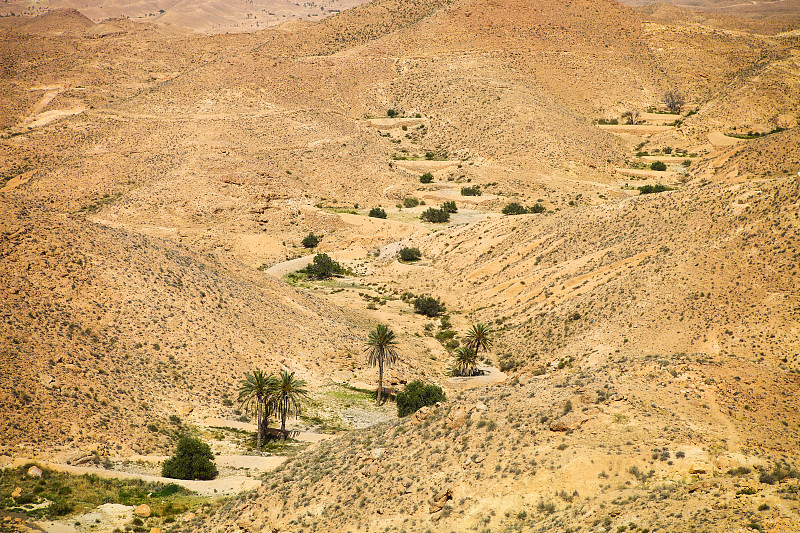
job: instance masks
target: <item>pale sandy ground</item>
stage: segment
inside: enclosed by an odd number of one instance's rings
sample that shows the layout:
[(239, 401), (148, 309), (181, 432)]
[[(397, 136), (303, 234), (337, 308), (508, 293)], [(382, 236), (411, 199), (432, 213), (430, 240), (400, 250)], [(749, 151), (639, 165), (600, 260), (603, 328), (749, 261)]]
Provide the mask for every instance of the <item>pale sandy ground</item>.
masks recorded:
[(404, 125), (409, 126), (417, 125), (425, 122), (425, 119), (419, 118), (397, 118), (393, 119), (387, 118), (381, 118), (377, 119), (369, 119), (365, 121), (370, 125), (379, 129), (389, 129), (402, 126)]
[(717, 150), (722, 149), (733, 146), (743, 141), (743, 139), (739, 139), (734, 137), (730, 137), (726, 135), (719, 131), (711, 131), (707, 136), (710, 144)]
[(644, 136), (649, 135), (654, 135), (675, 129), (671, 126), (647, 125), (598, 125), (599, 128), (612, 133), (624, 133)]
[(484, 375), (468, 377), (451, 377), (447, 379), (447, 386), (457, 389), (469, 389), (493, 385), (504, 382), (507, 378), (506, 374), (502, 372), (497, 368), (489, 366), (479, 366), (479, 370), (483, 371)]
[(676, 181), (680, 173), (676, 172), (631, 169), (617, 168), (617, 172), (620, 174), (634, 177), (647, 178), (652, 178), (657, 180), (673, 182)]

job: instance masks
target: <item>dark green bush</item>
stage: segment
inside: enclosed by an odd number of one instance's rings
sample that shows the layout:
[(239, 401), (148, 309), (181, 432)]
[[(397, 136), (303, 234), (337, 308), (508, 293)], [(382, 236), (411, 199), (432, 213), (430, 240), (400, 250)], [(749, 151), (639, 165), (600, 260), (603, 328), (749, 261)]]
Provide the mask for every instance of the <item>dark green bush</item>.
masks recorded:
[(448, 212), (449, 213), (457, 213), (458, 211), (455, 201), (446, 201), (442, 203), (441, 209)]
[(390, 118), (394, 118), (398, 116), (398, 111), (394, 109), (388, 109), (387, 112), (387, 116)]
[(651, 170), (658, 171), (666, 171), (667, 167), (666, 164), (660, 161), (654, 161), (650, 166)]
[(659, 193), (667, 191), (671, 189), (661, 184), (657, 184), (655, 185), (646, 185), (638, 187), (640, 194), (646, 194)]
[(165, 461), (162, 467), (162, 476), (176, 479), (203, 480), (210, 480), (215, 478), (218, 472), (214, 462), (214, 457), (208, 445), (197, 438), (191, 437), (180, 437), (175, 455)]
[(449, 221), (450, 217), (450, 213), (444, 210), (431, 207), (429, 208), (420, 215), (421, 220), (433, 223), (445, 223)]
[(444, 305), (441, 301), (430, 296), (424, 296), (418, 297), (414, 300), (414, 308), (416, 313), (431, 317), (437, 317), (443, 315), (446, 309)]
[(387, 218), (387, 215), (384, 209), (380, 207), (373, 207), (369, 212), (369, 217), (385, 219)]
[(482, 194), (480, 189), (480, 185), (475, 185), (461, 188), (461, 196), (481, 196)]
[(428, 172), (426, 172), (420, 176), (419, 180), (421, 183), (426, 184), (430, 183), (433, 181), (433, 177), (432, 173)]
[(420, 202), (417, 198), (413, 197), (408, 197), (403, 199), (403, 207), (408, 208), (412, 208), (418, 206)]
[(300, 271), (315, 279), (326, 279), (338, 275), (342, 275), (346, 273), (346, 270), (337, 262), (333, 260), (326, 254), (322, 253), (315, 256), (311, 264)]
[(407, 262), (411, 262), (416, 261), (421, 259), (421, 253), (419, 249), (415, 247), (404, 247), (399, 251), (398, 256), (401, 261)]
[(505, 215), (519, 215), (528, 213), (528, 209), (524, 206), (516, 202), (511, 202), (504, 207), (501, 212)]
[(545, 207), (542, 205), (538, 203), (537, 203), (532, 206), (532, 207), (528, 208), (529, 213), (533, 213), (536, 214), (541, 213), (545, 211)]
[(446, 397), (441, 387), (431, 384), (426, 384), (419, 380), (415, 380), (405, 386), (403, 391), (399, 392), (396, 396), (396, 401), (399, 417), (405, 417), (411, 415), (423, 406), (435, 405), (436, 403), (446, 401)]
[(321, 236), (317, 236), (311, 231), (307, 236), (302, 239), (301, 243), (303, 247), (308, 248), (312, 248), (316, 247), (319, 243)]

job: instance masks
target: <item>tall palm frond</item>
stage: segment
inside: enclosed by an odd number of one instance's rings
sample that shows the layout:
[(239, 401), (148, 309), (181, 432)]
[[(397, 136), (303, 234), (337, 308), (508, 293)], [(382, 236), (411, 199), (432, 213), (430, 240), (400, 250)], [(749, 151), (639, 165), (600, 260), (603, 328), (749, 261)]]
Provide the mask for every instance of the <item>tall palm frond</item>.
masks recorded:
[(378, 366), (379, 372), (379, 381), (376, 400), (378, 405), (381, 405), (382, 396), (384, 365), (390, 366), (397, 361), (398, 355), (395, 347), (397, 343), (394, 332), (386, 325), (382, 324), (378, 324), (374, 330), (370, 331), (366, 345), (367, 361), (371, 366)]
[(308, 398), (309, 392), (305, 388), (307, 384), (306, 381), (295, 377), (295, 372), (290, 373), (285, 368), (274, 380), (271, 385), (268, 403), (268, 409), (271, 413), (275, 413), (281, 419), (281, 430), (284, 441), (287, 435), (286, 430), (286, 420), (289, 415), (293, 413), (295, 417), (299, 416), (301, 409), (301, 403)]
[(475, 351), (476, 357), (480, 349), (487, 351), (491, 346), (493, 342), (491, 338), (492, 331), (488, 325), (481, 323), (473, 324), (465, 336), (466, 345), (470, 348)]

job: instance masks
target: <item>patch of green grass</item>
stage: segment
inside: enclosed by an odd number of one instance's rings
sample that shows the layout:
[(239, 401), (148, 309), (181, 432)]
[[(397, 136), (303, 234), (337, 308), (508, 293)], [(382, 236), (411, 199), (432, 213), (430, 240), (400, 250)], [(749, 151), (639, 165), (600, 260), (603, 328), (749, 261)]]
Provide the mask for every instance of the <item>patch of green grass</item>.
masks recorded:
[(100, 211), (104, 207), (114, 202), (120, 198), (123, 193), (119, 192), (112, 195), (110, 194), (106, 194), (102, 197), (85, 206), (81, 207), (78, 211), (79, 213), (94, 214)]
[[(78, 476), (51, 470), (45, 467), (40, 467), (43, 473), (41, 478), (29, 478), (26, 473), (30, 465), (0, 471), (0, 510), (14, 510), (36, 519), (61, 517), (88, 511), (106, 503), (118, 503), (126, 505), (137, 505), (146, 503), (150, 506), (155, 517), (167, 516), (198, 507), (207, 500), (176, 484), (151, 483), (136, 479), (108, 479), (89, 474)], [(23, 490), (21, 496), (15, 499), (10, 496), (17, 486)], [(48, 502), (53, 502), (45, 506), (40, 505)]]

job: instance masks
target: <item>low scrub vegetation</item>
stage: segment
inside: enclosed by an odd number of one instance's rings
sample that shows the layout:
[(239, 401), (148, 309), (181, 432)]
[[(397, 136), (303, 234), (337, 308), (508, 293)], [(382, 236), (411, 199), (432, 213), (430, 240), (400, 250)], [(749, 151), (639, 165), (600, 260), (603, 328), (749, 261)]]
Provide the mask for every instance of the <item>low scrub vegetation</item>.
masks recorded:
[(403, 207), (408, 208), (412, 208), (417, 206), (421, 203), (420, 202), (417, 198), (413, 197), (408, 197), (404, 199), (402, 203)]
[(458, 211), (455, 201), (444, 201), (441, 206), (441, 210), (443, 210), (449, 213), (457, 213)]
[(216, 478), (218, 471), (214, 462), (214, 457), (208, 445), (197, 438), (191, 437), (182, 437), (178, 440), (176, 453), (164, 462), (162, 469), (162, 476), (175, 479), (196, 480), (210, 480)]
[(541, 213), (545, 211), (545, 208), (539, 203), (534, 204), (533, 206), (527, 207), (523, 205), (516, 202), (511, 202), (504, 207), (501, 211), (505, 215), (519, 215), (533, 213)]
[(421, 259), (421, 253), (419, 249), (415, 247), (403, 247), (398, 253), (398, 257), (400, 261), (407, 262), (412, 262), (417, 261)]
[(446, 401), (446, 397), (441, 387), (431, 384), (426, 384), (419, 380), (415, 380), (405, 386), (403, 391), (399, 392), (396, 396), (396, 403), (399, 417), (405, 417), (411, 415), (422, 407), (434, 405), (437, 403)]
[(419, 181), (424, 184), (428, 184), (432, 182), (433, 181), (433, 177), (432, 173), (428, 172), (426, 172), (420, 176)]
[(311, 231), (307, 236), (302, 239), (301, 243), (303, 247), (308, 248), (313, 248), (317, 246), (319, 242), (322, 237), (316, 235)]
[(651, 170), (656, 171), (664, 171), (668, 170), (666, 164), (661, 161), (656, 161), (652, 163), (651, 162), (650, 168)]
[(383, 208), (379, 207), (373, 207), (369, 212), (368, 216), (374, 218), (386, 219), (387, 218), (387, 214), (385, 210)]
[(645, 185), (638, 187), (639, 192), (640, 190), (640, 195), (648, 194), (659, 193), (671, 190), (673, 189), (661, 184), (657, 184), (655, 185)]
[(478, 184), (470, 186), (464, 187), (461, 190), (461, 196), (481, 196), (482, 192)]
[(419, 216), (421, 220), (433, 223), (445, 223), (449, 221), (450, 217), (450, 213), (443, 209), (430, 207)]
[[(136, 479), (107, 479), (92, 475), (84, 475), (78, 476), (51, 470), (45, 467), (39, 467), (42, 472), (41, 477), (33, 477), (26, 474), (29, 468), (36, 465), (31, 463), (20, 467), (0, 470), (0, 510), (20, 513), (34, 519), (48, 518), (53, 519), (69, 515), (76, 512), (84, 512), (106, 503), (116, 503), (133, 506), (148, 502), (156, 515), (167, 516), (186, 511), (185, 507), (178, 505), (179, 501), (187, 504), (190, 491), (174, 484), (149, 483)], [(20, 496), (12, 497), (12, 493), (19, 486)]]
[(444, 304), (438, 299), (428, 296), (422, 296), (416, 298), (414, 301), (414, 309), (416, 313), (433, 318), (440, 316), (445, 313), (446, 310)]
[(309, 278), (321, 280), (330, 278), (336, 276), (345, 275), (347, 271), (341, 264), (333, 260), (327, 254), (323, 253), (315, 256), (311, 264), (298, 272), (300, 272), (307, 275)]

